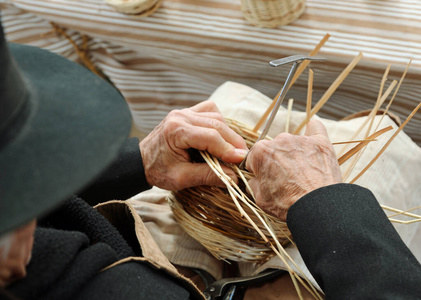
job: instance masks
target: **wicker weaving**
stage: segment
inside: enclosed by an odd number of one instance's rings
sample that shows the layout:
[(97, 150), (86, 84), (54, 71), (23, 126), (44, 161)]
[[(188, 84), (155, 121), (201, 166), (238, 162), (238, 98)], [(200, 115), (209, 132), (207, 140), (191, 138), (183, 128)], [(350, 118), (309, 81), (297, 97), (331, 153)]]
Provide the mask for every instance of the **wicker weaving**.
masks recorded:
[(162, 0), (105, 0), (106, 3), (114, 8), (118, 11), (125, 14), (134, 14), (142, 16), (148, 16), (152, 14), (157, 9), (158, 9), (161, 4)]
[[(256, 224), (261, 232), (268, 238), (273, 245), (277, 243), (259, 218), (260, 215), (275, 234), (282, 247), (290, 243), (290, 234), (285, 222), (267, 214), (254, 204), (253, 197), (246, 183), (253, 175), (245, 170), (241, 170), (233, 165), (228, 165), (238, 174), (239, 180), (238, 186), (231, 180), (230, 184), (233, 190), (216, 187), (206, 187), (202, 186), (190, 188), (172, 193), (169, 198), (175, 217), (187, 233), (199, 241), (216, 257), (223, 260), (260, 262), (265, 261), (275, 254), (251, 224)], [(244, 137), (249, 147), (257, 140), (258, 135), (244, 125), (231, 120), (227, 120), (233, 130)], [(212, 164), (209, 154), (202, 153), (208, 164)], [(216, 172), (220, 167), (220, 162), (213, 158)], [(224, 174), (221, 168), (220, 177)], [(252, 221), (245, 217), (246, 214)], [(233, 200), (238, 197), (238, 201)]]
[(304, 0), (242, 0), (242, 10), (245, 18), (254, 25), (261, 27), (266, 27), (271, 28), (287, 24), (292, 22), (300, 16), (304, 12), (306, 1)]

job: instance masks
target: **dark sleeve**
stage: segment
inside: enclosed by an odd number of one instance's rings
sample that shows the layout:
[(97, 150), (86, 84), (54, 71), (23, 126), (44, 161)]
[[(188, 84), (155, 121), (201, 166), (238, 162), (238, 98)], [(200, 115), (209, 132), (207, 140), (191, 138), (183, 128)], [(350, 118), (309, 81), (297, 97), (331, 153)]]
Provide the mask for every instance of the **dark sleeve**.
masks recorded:
[(316, 190), (303, 197), (290, 208), (287, 218), (287, 222), (298, 248), (308, 268), (325, 293), (327, 299), (421, 299), (421, 266), (409, 249), (405, 245), (373, 195), (370, 191), (357, 185), (345, 184), (337, 184)]
[(138, 193), (151, 188), (151, 187), (147, 182), (144, 171), (142, 159), (139, 147), (139, 142), (137, 138), (132, 138), (127, 140), (118, 157), (107, 170), (100, 175), (96, 180), (79, 194), (80, 197), (92, 205), (110, 200), (125, 200)]

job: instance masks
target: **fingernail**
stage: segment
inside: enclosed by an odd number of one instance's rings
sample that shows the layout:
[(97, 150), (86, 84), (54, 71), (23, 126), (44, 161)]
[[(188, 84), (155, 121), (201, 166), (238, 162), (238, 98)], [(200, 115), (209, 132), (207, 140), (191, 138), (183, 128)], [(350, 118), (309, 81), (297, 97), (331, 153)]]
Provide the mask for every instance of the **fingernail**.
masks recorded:
[(236, 148), (235, 151), (237, 154), (243, 157), (245, 157), (248, 152), (248, 150), (244, 149), (242, 149)]

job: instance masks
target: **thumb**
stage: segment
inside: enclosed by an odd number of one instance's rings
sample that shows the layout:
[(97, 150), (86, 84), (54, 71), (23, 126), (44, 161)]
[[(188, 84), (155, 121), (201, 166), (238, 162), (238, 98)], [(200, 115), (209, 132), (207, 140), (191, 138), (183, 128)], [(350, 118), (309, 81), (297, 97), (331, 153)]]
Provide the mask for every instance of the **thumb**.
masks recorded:
[(307, 127), (305, 133), (306, 136), (318, 135), (322, 135), (328, 138), (328, 134), (326, 129), (324, 125), (320, 121), (315, 119), (311, 119), (307, 125)]

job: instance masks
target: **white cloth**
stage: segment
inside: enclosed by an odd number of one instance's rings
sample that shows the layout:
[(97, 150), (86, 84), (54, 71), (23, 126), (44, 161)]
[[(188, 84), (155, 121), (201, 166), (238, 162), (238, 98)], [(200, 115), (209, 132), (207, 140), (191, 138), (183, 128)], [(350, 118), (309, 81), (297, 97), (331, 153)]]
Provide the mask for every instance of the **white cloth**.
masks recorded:
[[(407, 210), (420, 205), (421, 199), (421, 150), (405, 133), (401, 131), (382, 155), (356, 183), (371, 190), (377, 198), (380, 204), (403, 210)], [(222, 277), (222, 264), (197, 242), (184, 233), (172, 216), (171, 210), (165, 200), (169, 192), (155, 188), (135, 196), (130, 201), (135, 207), (164, 253), (172, 263), (205, 269), (217, 279)], [(217, 89), (210, 97), (217, 105), (224, 117), (234, 119), (252, 127), (266, 110), (272, 100), (255, 90), (242, 84), (226, 82)], [(392, 125), (394, 129), (380, 136), (377, 141), (370, 143), (345, 182), (349, 182), (364, 168), (379, 151), (396, 129), (397, 125), (386, 115), (378, 128), (380, 129)], [(336, 121), (319, 118), (326, 127), (330, 138), (332, 142), (347, 141), (368, 117), (363, 117), (344, 121)], [(407, 225), (393, 223), (405, 243), (411, 250), (420, 262), (421, 260), (421, 242), (420, 223), (415, 223)], [(270, 267), (285, 268), (279, 258), (275, 257), (262, 265), (245, 262), (240, 264), (240, 270), (244, 276), (254, 274)], [(285, 130), (287, 110), (281, 107), (272, 125), (268, 135), (273, 137)], [(314, 280), (309, 273), (297, 250), (291, 246), (286, 249), (296, 263), (311, 280), (315, 284)], [(305, 113), (293, 111), (291, 115), (290, 132), (306, 117)], [(345, 173), (352, 159), (341, 166), (341, 171)], [(382, 117), (377, 115), (374, 124), (374, 128)], [(338, 154), (344, 146), (334, 146)], [(363, 138), (364, 129), (355, 139)]]

